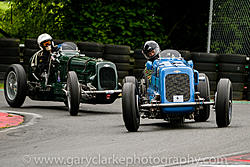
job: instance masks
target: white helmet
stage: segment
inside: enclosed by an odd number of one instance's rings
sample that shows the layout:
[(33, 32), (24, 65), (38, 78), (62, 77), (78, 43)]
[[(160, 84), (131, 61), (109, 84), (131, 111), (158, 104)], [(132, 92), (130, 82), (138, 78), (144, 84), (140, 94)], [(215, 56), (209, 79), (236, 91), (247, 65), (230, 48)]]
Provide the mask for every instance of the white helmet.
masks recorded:
[(37, 41), (37, 42), (40, 48), (43, 49), (46, 47), (42, 45), (44, 42), (51, 41), (51, 45), (54, 46), (53, 38), (48, 34), (46, 33), (41, 34), (38, 38)]

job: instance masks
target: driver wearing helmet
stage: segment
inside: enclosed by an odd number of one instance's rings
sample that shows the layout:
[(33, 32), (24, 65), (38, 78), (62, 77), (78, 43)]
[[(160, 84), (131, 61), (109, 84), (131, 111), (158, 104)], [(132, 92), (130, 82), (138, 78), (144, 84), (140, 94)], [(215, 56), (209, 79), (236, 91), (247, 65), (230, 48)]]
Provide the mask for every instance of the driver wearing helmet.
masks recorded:
[(152, 62), (158, 58), (159, 58), (160, 48), (158, 44), (159, 43), (157, 43), (154, 41), (147, 41), (144, 45), (142, 51), (143, 54), (147, 60), (152, 61)]
[(56, 46), (54, 46), (53, 38), (49, 35), (50, 34), (45, 33), (43, 34), (42, 34), (38, 37), (37, 42), (41, 50), (40, 50), (33, 55), (31, 62), (31, 66), (34, 72), (39, 76), (43, 77), (43, 73), (47, 71), (48, 69), (50, 59), (50, 55), (54, 52), (58, 51), (59, 48)]
[[(159, 58), (160, 48), (158, 44), (154, 41), (147, 41), (144, 45), (142, 51), (143, 54), (147, 60), (152, 62), (153, 64), (154, 60), (155, 60)], [(145, 71), (145, 76), (149, 82), (150, 80), (151, 82), (151, 75), (153, 71), (151, 70), (153, 69), (147, 69), (147, 67), (145, 67), (144, 73)]]

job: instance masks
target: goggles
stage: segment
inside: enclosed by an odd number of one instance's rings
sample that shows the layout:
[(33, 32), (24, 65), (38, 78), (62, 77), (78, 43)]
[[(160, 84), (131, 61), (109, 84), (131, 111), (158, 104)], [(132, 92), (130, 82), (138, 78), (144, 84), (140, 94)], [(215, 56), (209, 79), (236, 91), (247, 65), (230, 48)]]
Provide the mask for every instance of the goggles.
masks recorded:
[(51, 41), (45, 41), (47, 42), (43, 42), (42, 45), (42, 46), (47, 47), (49, 45), (51, 45)]

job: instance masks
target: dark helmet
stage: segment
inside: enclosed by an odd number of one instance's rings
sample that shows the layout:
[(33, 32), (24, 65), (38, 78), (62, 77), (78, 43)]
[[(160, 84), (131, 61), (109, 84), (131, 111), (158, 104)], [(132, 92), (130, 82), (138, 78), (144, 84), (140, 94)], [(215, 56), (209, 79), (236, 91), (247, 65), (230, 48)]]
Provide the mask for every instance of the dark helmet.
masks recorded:
[(158, 44), (154, 41), (147, 41), (144, 45), (142, 51), (142, 52), (146, 59), (150, 60), (154, 60), (156, 57), (157, 56), (158, 56), (160, 52), (160, 48)]

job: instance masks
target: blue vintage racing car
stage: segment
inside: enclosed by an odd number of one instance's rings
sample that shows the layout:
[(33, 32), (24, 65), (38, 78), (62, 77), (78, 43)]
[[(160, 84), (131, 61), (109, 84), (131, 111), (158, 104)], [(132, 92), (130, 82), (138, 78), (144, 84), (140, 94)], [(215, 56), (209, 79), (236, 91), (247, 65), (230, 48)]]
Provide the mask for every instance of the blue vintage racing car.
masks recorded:
[(138, 80), (133, 76), (128, 76), (124, 78), (122, 92), (122, 105), (123, 119), (127, 130), (133, 132), (138, 130), (140, 123), (140, 118), (159, 119), (163, 119), (171, 122), (172, 123), (182, 123), (186, 119), (193, 119), (197, 122), (206, 122), (210, 115), (210, 104), (216, 113), (216, 122), (218, 127), (226, 127), (230, 124), (232, 117), (232, 85), (229, 79), (225, 78), (220, 79), (217, 86), (217, 91), (214, 98), (214, 101), (210, 101), (210, 94), (209, 79), (204, 73), (200, 73), (193, 68), (193, 62), (184, 60), (179, 52), (175, 50), (164, 50), (159, 54), (159, 58), (153, 62), (149, 61), (145, 64), (147, 69), (152, 70), (152, 74), (150, 78), (144, 76)]

